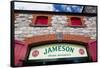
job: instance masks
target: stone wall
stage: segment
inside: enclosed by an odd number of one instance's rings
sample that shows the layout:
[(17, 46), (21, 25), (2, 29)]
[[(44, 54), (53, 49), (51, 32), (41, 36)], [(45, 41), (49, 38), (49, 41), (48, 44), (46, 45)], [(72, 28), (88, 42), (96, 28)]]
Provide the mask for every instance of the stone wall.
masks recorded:
[(16, 14), (15, 17), (15, 23), (14, 21), (15, 25), (15, 39), (18, 40), (24, 40), (24, 39), (32, 36), (41, 35), (49, 34), (53, 34), (57, 32), (64, 32), (62, 33), (67, 34), (82, 35), (87, 36), (91, 38), (92, 39), (96, 39), (96, 17), (86, 17), (88, 16), (84, 17), (84, 18), (86, 26), (86, 27), (81, 28), (79, 27), (74, 28), (76, 27), (69, 27), (64, 25), (68, 23), (67, 20), (68, 18), (64, 15), (53, 15), (52, 17), (52, 21), (51, 22), (52, 26), (44, 27), (35, 27), (37, 26), (33, 27), (28, 24), (32, 23), (32, 21), (31, 20), (35, 17), (31, 15), (33, 14)]

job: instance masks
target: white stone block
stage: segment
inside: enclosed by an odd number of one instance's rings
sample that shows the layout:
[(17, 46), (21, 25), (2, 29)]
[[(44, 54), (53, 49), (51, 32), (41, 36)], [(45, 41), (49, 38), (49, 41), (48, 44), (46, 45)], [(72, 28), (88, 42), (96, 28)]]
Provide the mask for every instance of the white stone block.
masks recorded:
[(22, 32), (20, 29), (19, 31), (15, 31), (15, 34), (21, 34)]

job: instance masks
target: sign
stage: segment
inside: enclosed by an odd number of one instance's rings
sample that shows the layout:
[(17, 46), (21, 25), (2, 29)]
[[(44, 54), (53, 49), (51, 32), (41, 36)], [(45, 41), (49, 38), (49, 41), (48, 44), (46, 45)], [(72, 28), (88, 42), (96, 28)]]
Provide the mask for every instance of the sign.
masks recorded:
[(44, 45), (37, 47), (31, 48), (28, 60), (32, 60), (43, 59), (48, 59), (61, 58), (67, 58), (80, 57), (87, 57), (87, 55), (88, 57), (87, 52), (85, 47), (81, 45), (72, 44), (62, 43), (63, 44), (58, 43), (60, 44), (50, 44)]

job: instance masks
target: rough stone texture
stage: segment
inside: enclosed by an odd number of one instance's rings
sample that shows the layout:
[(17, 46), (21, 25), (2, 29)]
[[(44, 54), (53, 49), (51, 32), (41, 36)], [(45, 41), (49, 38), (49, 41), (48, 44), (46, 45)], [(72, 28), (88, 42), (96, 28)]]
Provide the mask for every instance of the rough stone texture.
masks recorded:
[(87, 6), (86, 6), (84, 10), (85, 13), (96, 13), (97, 11), (97, 7)]
[(91, 39), (96, 39), (96, 17), (86, 17), (84, 18), (86, 26), (86, 27), (81, 28), (79, 27), (75, 27), (77, 28), (65, 26), (65, 24), (69, 23), (67, 21), (67, 16), (61, 15), (53, 15), (52, 17), (52, 21), (51, 22), (52, 26), (46, 27), (33, 27), (28, 24), (32, 23), (31, 19), (35, 17), (32, 16), (32, 14), (17, 14), (19, 15), (15, 16), (15, 39), (20, 40), (24, 40), (26, 38), (33, 36), (40, 35), (49, 34), (53, 34), (58, 32), (62, 32), (66, 34), (72, 34), (79, 35), (83, 35), (91, 37)]

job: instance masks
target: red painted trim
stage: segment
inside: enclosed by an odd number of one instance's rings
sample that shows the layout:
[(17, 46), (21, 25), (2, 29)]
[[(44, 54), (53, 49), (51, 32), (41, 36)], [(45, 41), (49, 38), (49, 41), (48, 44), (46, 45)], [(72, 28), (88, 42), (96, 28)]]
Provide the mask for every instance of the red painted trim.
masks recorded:
[(15, 40), (15, 44), (14, 55), (15, 66), (22, 66), (22, 64), (23, 62), (21, 61), (25, 59), (25, 57), (27, 50), (27, 44), (24, 43), (26, 42)]
[(95, 40), (90, 40), (88, 44), (88, 48), (87, 46), (89, 53), (90, 57), (91, 55), (92, 61), (96, 62), (97, 60), (97, 41)]

